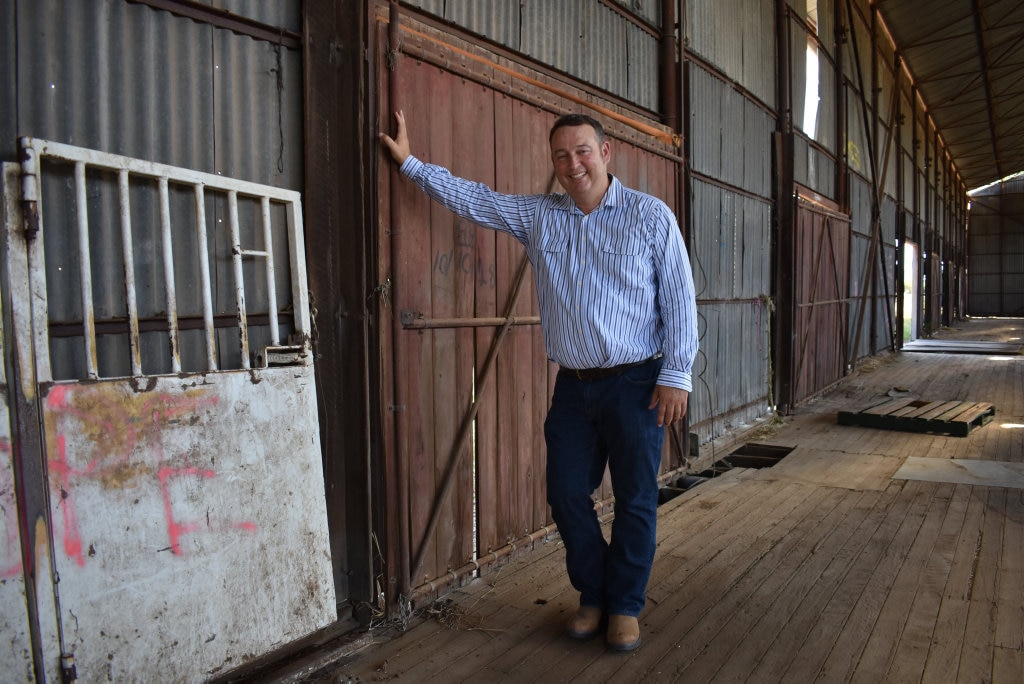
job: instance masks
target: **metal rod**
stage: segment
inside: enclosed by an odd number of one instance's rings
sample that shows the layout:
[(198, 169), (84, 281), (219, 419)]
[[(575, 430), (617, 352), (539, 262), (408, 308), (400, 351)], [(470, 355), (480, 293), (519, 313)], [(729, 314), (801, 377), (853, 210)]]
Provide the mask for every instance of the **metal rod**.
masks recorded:
[(436, 528), (442, 508), (449, 496), (458, 466), (464, 453), (471, 453), (471, 450), (464, 450), (463, 446), (470, 432), (479, 408), (479, 401), (490, 375), (490, 371), (498, 351), (511, 328), (511, 313), (515, 310), (529, 261), (524, 250), (515, 276), (513, 286), (505, 307), (506, 323), (493, 339), (484, 363), (477, 378), (475, 397), (463, 419), (450, 453), (440, 489), (435, 498), (430, 517), (412, 566), (411, 579), (417, 575), (430, 540)]
[[(180, 330), (176, 301), (174, 243), (170, 212), (169, 184), (190, 185), (195, 195), (196, 231), (203, 303), (203, 316), (208, 370), (218, 370), (216, 329), (224, 327), (214, 312), (204, 197), (210, 190), (261, 199), (266, 220), (271, 202), (278, 202), (286, 206), (292, 297), (290, 311), (294, 318), (296, 331), (308, 337), (310, 330), (309, 302), (302, 231), (301, 196), (298, 192), (30, 137), (21, 138), (21, 184), (26, 197), (33, 201), (23, 203), (25, 213), (24, 236), (31, 242), (42, 229), (40, 159), (70, 164), (75, 171), (75, 200), (82, 209), (78, 217), (81, 257), (85, 265), (79, 277), (92, 279), (89, 248), (86, 170), (103, 169), (117, 174), (127, 317), (107, 319), (102, 334), (129, 334), (131, 373), (137, 377), (142, 371), (140, 334), (163, 329), (168, 332), (172, 372), (181, 372)], [(131, 215), (130, 181), (142, 178), (153, 181), (158, 191), (166, 306), (165, 325), (139, 319)], [(37, 350), (46, 350), (51, 337), (85, 337), (87, 377), (97, 378), (96, 322), (91, 283), (78, 282), (84, 299), (82, 322), (49, 326), (45, 296), (33, 302), (33, 332)], [(33, 288), (45, 293), (44, 242), (37, 240), (28, 255)], [(280, 325), (277, 298), (275, 273), (267, 278), (271, 304), (268, 313), (251, 318), (269, 326), (280, 338)], [(39, 353), (36, 357), (39, 382), (52, 381), (49, 354)], [(273, 259), (271, 241), (266, 251), (241, 251), (245, 255)], [(198, 319), (190, 319), (189, 330), (200, 329)], [(248, 352), (243, 357), (244, 368), (250, 367)], [(248, 349), (247, 326), (243, 332)], [(237, 201), (234, 206), (237, 230)], [(237, 239), (233, 248), (239, 249)]]
[(216, 342), (212, 297), (206, 217), (205, 210), (205, 188), (203, 184), (195, 184), (194, 189), (197, 243), (199, 262), (200, 287), (203, 301), (204, 341), (206, 350), (208, 370), (213, 371), (218, 369)]
[[(557, 527), (553, 524), (541, 528), (482, 556), (477, 558), (462, 566), (445, 574), (442, 578), (450, 578), (454, 582), (465, 576), (494, 564), (503, 558), (510, 555), (518, 549), (530, 546), (539, 540), (548, 538), (557, 531)], [(418, 599), (431, 597), (437, 591), (448, 586), (448, 583), (440, 584), (433, 581), (429, 581), (413, 589), (409, 598), (414, 604)]]
[(531, 326), (540, 324), (540, 316), (503, 317), (453, 318), (434, 318), (430, 319), (420, 318), (402, 318), (402, 324), (404, 329), (437, 329), (495, 327), (508, 325), (517, 326)]
[(185, 168), (176, 167), (52, 141), (26, 137), (22, 139), (22, 145), (31, 147), (36, 153), (23, 163), (23, 168), (37, 168), (36, 156), (44, 156), (48, 159), (73, 163), (84, 160), (90, 168), (102, 167), (111, 170), (127, 169), (133, 176), (141, 176), (157, 181), (164, 178), (176, 183), (192, 185), (201, 183), (208, 188), (226, 191), (233, 190), (244, 196), (259, 197), (266, 196), (275, 201), (297, 204), (302, 196), (299, 192)]
[(293, 323), (296, 333), (303, 335), (304, 343), (309, 341), (312, 334), (312, 329), (310, 309), (310, 297), (307, 277), (301, 201), (297, 194), (295, 199), (286, 205), (286, 217), (290, 264)]
[[(125, 318), (112, 318), (108, 319), (95, 319), (97, 337), (105, 335), (123, 335), (129, 333), (129, 325)], [(64, 322), (56, 321), (49, 324), (49, 334), (51, 338), (69, 338), (81, 336), (81, 324), (77, 322)], [(139, 317), (139, 333), (156, 332), (166, 332), (168, 328), (166, 317)], [(194, 330), (204, 330), (207, 326), (202, 316), (178, 316), (177, 321), (179, 331)], [(237, 328), (237, 318), (233, 313), (214, 315), (212, 324), (215, 329)], [(250, 324), (260, 326), (269, 325), (269, 316), (265, 314), (247, 314), (247, 320)]]
[(228, 194), (228, 202), (230, 233), (232, 244), (232, 257), (234, 273), (240, 350), (242, 367), (246, 369), (250, 369), (248, 330), (247, 325), (242, 252), (240, 244), (237, 198), (237, 191), (231, 190)]
[(168, 178), (164, 176), (159, 179), (159, 190), (163, 251), (163, 258), (169, 341), (172, 366), (172, 370), (175, 374), (181, 371), (181, 367), (177, 321), (176, 287), (175, 282), (172, 234), (170, 216), (168, 182)]
[(269, 310), (271, 343), (276, 346), (280, 344), (280, 334), (278, 322), (275, 267), (273, 257), (273, 241), (269, 198), (264, 196), (261, 200), (265, 262), (267, 285), (268, 309)]
[[(126, 300), (126, 310), (129, 327), (129, 335), (132, 375), (137, 377), (143, 375), (142, 368), (140, 338), (134, 268), (134, 252), (130, 206), (129, 183), (129, 174), (127, 170), (122, 170), (118, 173), (119, 195), (124, 277)], [(95, 335), (95, 321), (93, 321), (94, 331)]]
[(97, 359), (92, 291), (91, 262), (85, 170), (85, 162), (76, 162), (75, 167), (76, 213), (78, 233), (80, 281), (83, 322), (83, 337), (87, 374), (89, 378), (98, 378)]
[(675, 35), (675, 0), (662, 0), (660, 35), (658, 35), (661, 61), (661, 90), (663, 118), (663, 123), (678, 133), (682, 132), (678, 120), (680, 103), (678, 97), (677, 49)]

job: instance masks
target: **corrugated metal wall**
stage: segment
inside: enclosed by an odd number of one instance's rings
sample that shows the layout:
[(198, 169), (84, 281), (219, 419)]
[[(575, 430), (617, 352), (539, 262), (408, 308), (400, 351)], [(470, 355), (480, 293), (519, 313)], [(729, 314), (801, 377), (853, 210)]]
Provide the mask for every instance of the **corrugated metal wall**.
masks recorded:
[(752, 96), (770, 108), (776, 104), (776, 38), (773, 2), (751, 3), (745, 0), (722, 0), (715, 3), (684, 1), (686, 50), (713, 66), (732, 81), (739, 84)]
[[(934, 329), (942, 305), (942, 284), (932, 273), (941, 272), (946, 262), (951, 273), (958, 269), (952, 260), (959, 258), (950, 246), (964, 230), (963, 214), (939, 208), (954, 205), (963, 188), (938, 180), (934, 157), (943, 153), (917, 104), (917, 97), (905, 73), (897, 71), (894, 49), (878, 20), (872, 21), (872, 7), (863, 0), (852, 2), (852, 23), (843, 62), (847, 103), (847, 161), (850, 172), (849, 199), (855, 238), (852, 254), (851, 286), (858, 301), (853, 314), (865, 321), (851, 331), (855, 362), (881, 351), (898, 347), (903, 336), (903, 319), (916, 320), (922, 332)], [(918, 244), (921, 261), (917, 266), (920, 293), (919, 312), (904, 311), (902, 245), (906, 240)], [(877, 251), (869, 271), (867, 262), (874, 230), (871, 217), (877, 205), (879, 226)], [(841, 8), (845, 22), (851, 21), (847, 8)], [(951, 300), (945, 307), (951, 313), (957, 307)]]
[(1018, 178), (976, 192), (971, 196), (969, 246), (969, 289), (968, 312), (976, 316), (1024, 316), (1024, 179)]
[[(16, 109), (4, 115), (12, 117), (19, 136), (28, 135), (292, 189), (302, 189), (302, 81), (301, 52), (124, 0), (97, 0), (86, 2), (0, 0), (0, 14), (16, 17), (16, 24), (5, 24), (5, 44), (18, 47), (2, 71), (16, 74)], [(259, 4), (282, 30), (295, 30), (301, 11), (301, 0)], [(5, 160), (16, 160), (15, 138), (0, 140), (0, 152)], [(243, 8), (254, 3), (234, 2)]]
[[(599, 0), (473, 0), (411, 0), (408, 4), (514, 50), (540, 63), (598, 87), (638, 106), (651, 110), (658, 108), (659, 82), (657, 25), (660, 19), (660, 0), (618, 0), (617, 5), (636, 16), (638, 21), (625, 20), (623, 14)], [(552, 31), (557, 26), (558, 39), (552, 39)]]
[(687, 156), (691, 170), (689, 216), (691, 252), (698, 302), (700, 347), (690, 411), (691, 427), (704, 442), (764, 415), (772, 404), (769, 394), (771, 296), (771, 261), (763, 257), (771, 252), (772, 217), (772, 135), (777, 122), (771, 109), (776, 101), (774, 9), (772, 3), (751, 4), (730, 0), (716, 4), (683, 2), (687, 55), (686, 75), (688, 111)]
[[(301, 191), (304, 183), (302, 0), (262, 3), (246, 1), (169, 3), (175, 13), (127, 0), (0, 0), (0, 160), (17, 161), (17, 137), (31, 136)], [(240, 394), (253, 402), (250, 407), (270, 415), (266, 423), (237, 430), (232, 421), (245, 420), (247, 409), (225, 398), (212, 422), (240, 441), (219, 440), (199, 423), (174, 420), (193, 445), (184, 450), (168, 442), (164, 454), (155, 445), (153, 472), (178, 458), (193, 459), (207, 437), (232, 455), (216, 462), (226, 478), (233, 458), (259, 462), (234, 484), (278, 499), (302, 491), (308, 506), (316, 500), (315, 490), (323, 485), (311, 367), (303, 424), (291, 419), (271, 383), (263, 382), (254, 396), (246, 393), (260, 380), (242, 373)], [(73, 173), (61, 164), (44, 165), (43, 235), (48, 262), (50, 333), (60, 334), (82, 318), (68, 199), (74, 201)], [(124, 326), (124, 286), (117, 221), (116, 175), (89, 174), (102, 187), (87, 194), (98, 325)], [(144, 316), (159, 329), (142, 335), (146, 374), (169, 373), (161, 265), (140, 256), (159, 241), (159, 213), (152, 189), (133, 185), (130, 194), (138, 261), (137, 295)], [(301, 582), (304, 600), (322, 602), (322, 609), (252, 621), (245, 627), (264, 635), (252, 644), (228, 636), (220, 647), (206, 646), (206, 661), (233, 642), (242, 651), (218, 666), (235, 666), (335, 618), (335, 596), (323, 590), (333, 578), (324, 539), (304, 547), (321, 567), (323, 584)], [(198, 314), (198, 267), (194, 250), (194, 197), (172, 188), (169, 208), (175, 222), (177, 303), (185, 317)], [(216, 313), (224, 315), (224, 327), (237, 326), (226, 234), (228, 212), (222, 197), (205, 202), (211, 244), (221, 248), (212, 264)], [(175, 641), (173, 658), (144, 645), (136, 654), (128, 647), (98, 656), (116, 678), (122, 663), (141, 677), (140, 661), (149, 657), (175, 680), (197, 677), (200, 660)], [(280, 557), (248, 551), (242, 563), (230, 562), (223, 568), (237, 586), (258, 581), (244, 563), (255, 562), (280, 581), (289, 581)], [(73, 332), (50, 346), (57, 379), (82, 377), (82, 352)], [(100, 331), (100, 369), (102, 375), (127, 375), (124, 337)], [(290, 479), (277, 469), (290, 463), (277, 450), (298, 454), (283, 436), (297, 429), (311, 469)], [(118, 616), (148, 622), (133, 633), (162, 638), (194, 624), (184, 617), (163, 625), (147, 613)], [(214, 574), (204, 578), (199, 557), (191, 570), (179, 569), (179, 577), (203, 587), (190, 599), (201, 601), (202, 590), (230, 597)], [(181, 340), (183, 371), (205, 370), (202, 345), (184, 331)], [(114, 629), (83, 616), (81, 635), (99, 648), (99, 630), (122, 646), (129, 643)], [(290, 277), (287, 259), (276, 254), (280, 310), (291, 313)], [(221, 338), (221, 369), (237, 368), (240, 355), (236, 330), (233, 339)], [(255, 601), (218, 614), (228, 622), (259, 610)], [(122, 581), (116, 574), (92, 568), (92, 590), (104, 593), (102, 581)], [(266, 321), (267, 305), (253, 290), (246, 303)], [(242, 222), (251, 226), (259, 208), (243, 200), (240, 209)], [(156, 581), (152, 590), (139, 587), (154, 602), (171, 584)], [(139, 421), (115, 418), (112, 430), (135, 431)], [(80, 501), (79, 520), (94, 520), (99, 510)], [(285, 509), (273, 525), (263, 525), (263, 531), (286, 529)], [(344, 567), (344, 543), (340, 543), (330, 560)], [(153, 430), (159, 412), (151, 406), (144, 420)], [(350, 530), (341, 522), (331, 531), (342, 540)], [(185, 381), (170, 373), (167, 380), (183, 392)], [(344, 601), (348, 585), (342, 572), (338, 598)], [(223, 506), (233, 497), (219, 489), (214, 495)], [(219, 10), (234, 12), (244, 19), (232, 30), (233, 19)], [(88, 560), (99, 569), (105, 547)], [(254, 445), (248, 429), (256, 426), (262, 442)], [(198, 505), (200, 487), (193, 486), (189, 502)], [(112, 454), (108, 447), (96, 447), (99, 459)], [(150, 467), (139, 460), (131, 478)], [(131, 491), (122, 481), (116, 487), (122, 496)], [(259, 280), (246, 265), (246, 280)], [(54, 506), (69, 506), (54, 493)], [(275, 636), (274, 621), (287, 626)], [(93, 667), (79, 676), (97, 678)], [(95, 400), (87, 400), (90, 409), (103, 409)], [(145, 398), (136, 386), (129, 396)], [(216, 614), (215, 601), (204, 605)], [(101, 601), (110, 608), (109, 591)]]
[[(3, 73), (15, 74), (14, 97), (9, 99), (1, 130), (297, 190), (303, 183), (302, 86), (301, 51), (125, 0), (81, 2), (0, 0), (0, 14), (17, 19), (6, 27), (6, 45), (17, 46), (16, 52), (1, 52)], [(55, 335), (55, 378), (83, 377), (82, 343), (75, 322), (81, 320), (80, 301), (72, 296), (79, 278), (74, 264), (77, 236), (60, 197), (49, 198), (44, 236), (49, 254), (68, 254), (68, 263), (50, 265), (50, 322)], [(200, 331), (187, 329), (203, 316), (195, 246), (191, 243), (194, 200), (190, 193), (171, 190), (171, 212), (177, 225), (175, 264), (183, 329), (181, 346), (186, 370), (205, 370)], [(91, 232), (93, 259), (105, 277), (94, 280), (97, 323), (124, 321), (124, 287), (120, 273), (120, 256), (108, 248), (120, 244), (117, 225), (96, 224)], [(146, 372), (169, 372), (166, 332), (159, 328), (165, 306), (162, 267), (141, 261), (137, 283), (140, 315), (150, 332), (142, 334), (143, 358), (151, 360)], [(227, 211), (223, 197), (207, 199), (206, 214), (210, 223), (211, 250), (223, 255), (211, 262), (215, 282), (229, 283), (231, 266), (226, 227)], [(300, 28), (301, 0), (249, 6), (253, 3), (229, 2), (224, 7), (289, 32)], [(133, 224), (141, 245), (153, 239), (160, 216), (155, 194), (140, 187), (132, 191)], [(106, 375), (126, 375), (126, 333), (100, 336), (100, 356)], [(235, 296), (230, 287), (215, 288), (215, 314), (225, 330), (235, 325)], [(117, 213), (116, 177), (109, 177), (105, 189), (89, 197), (92, 212)], [(253, 345), (266, 344), (266, 303), (252, 293)], [(225, 368), (239, 368), (237, 335), (221, 331), (218, 340)], [(290, 310), (288, 260), (278, 259), (279, 309)], [(72, 167), (53, 165), (44, 169), (55, 180), (48, 187), (71, 189)], [(0, 139), (0, 158), (17, 160), (16, 138)], [(243, 221), (251, 227), (260, 207), (241, 203)], [(255, 263), (245, 265), (247, 280), (253, 283)], [(274, 224), (285, 224), (280, 214)]]

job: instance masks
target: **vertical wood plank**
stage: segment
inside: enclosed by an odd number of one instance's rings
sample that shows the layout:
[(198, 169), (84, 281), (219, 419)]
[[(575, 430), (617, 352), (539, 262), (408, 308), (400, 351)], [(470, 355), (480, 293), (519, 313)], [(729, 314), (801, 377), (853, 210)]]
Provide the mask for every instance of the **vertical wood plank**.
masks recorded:
[[(457, 534), (456, 509), (460, 494), (457, 486), (452, 486), (448, 497), (439, 498), (450, 459), (456, 456), (453, 450), (459, 423), (466, 406), (460, 404), (461, 393), (458, 387), (456, 329), (442, 329), (431, 330), (431, 355), (432, 397), (429, 405), (433, 415), (433, 442), (431, 448), (434, 488), (422, 490), (421, 495), (427, 498), (427, 511), (438, 509), (438, 520), (432, 540), (436, 556), (431, 578), (462, 564), (453, 561)], [(458, 265), (458, 233), (464, 221), (436, 202), (430, 202), (431, 238), (430, 257), (430, 308), (425, 310), (430, 318), (450, 318), (456, 315), (456, 291), (460, 277)], [(427, 114), (430, 125), (430, 150), (428, 159), (460, 176), (468, 174), (456, 154), (453, 129), (455, 77), (439, 69), (431, 67)]]
[[(483, 389), (476, 392), (478, 407), (475, 438), (477, 484), (478, 536), (479, 554), (485, 554), (504, 545), (499, 533), (497, 446), (497, 424), (502, 419), (497, 409), (497, 368), (492, 367)], [(491, 143), (473, 151), (478, 158), (477, 173), (492, 187), (496, 187), (498, 154), (502, 147), (502, 140), (510, 137), (509, 127), (504, 125), (510, 100), (507, 96), (489, 92), (484, 98), (477, 125), (486, 130)], [(474, 298), (474, 315), (480, 317), (495, 317), (499, 315), (496, 298), (495, 250), (496, 236), (492, 230), (477, 227), (475, 231)], [(494, 327), (483, 327), (475, 329), (475, 368), (478, 375), (481, 371), (498, 332)]]
[[(413, 587), (437, 575), (435, 540), (423, 538), (432, 505), (435, 488), (433, 390), (433, 346), (430, 332), (403, 329), (405, 358), (400, 359), (396, 373), (406, 384), (407, 405), (398, 409), (407, 411), (407, 456), (409, 463), (409, 481), (401, 484), (408, 488), (410, 499), (410, 556), (413, 560), (425, 543), (422, 566), (412, 581)], [(431, 270), (433, 219), (438, 208), (410, 182), (400, 184), (403, 192), (400, 229), (406, 263), (397, 265), (396, 288), (403, 289), (397, 301), (410, 310), (431, 315)], [(434, 67), (406, 59), (401, 70), (402, 91), (407, 97), (405, 112), (414, 153), (429, 162), (433, 148), (429, 96), (431, 84), (439, 71)]]

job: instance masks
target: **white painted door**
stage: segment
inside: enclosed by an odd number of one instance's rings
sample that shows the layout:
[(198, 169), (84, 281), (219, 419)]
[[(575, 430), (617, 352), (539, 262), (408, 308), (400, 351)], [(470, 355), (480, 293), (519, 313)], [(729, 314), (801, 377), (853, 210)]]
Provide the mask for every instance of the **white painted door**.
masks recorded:
[[(5, 296), (11, 299), (12, 340), (30, 361), (16, 379), (33, 388), (14, 400), (22, 414), (38, 413), (41, 429), (35, 438), (19, 423), (11, 442), (26, 444), (24, 459), (38, 459), (41, 482), (34, 486), (30, 474), (15, 486), (39, 520), (23, 521), (22, 529), (41, 529), (30, 544), (48, 548), (50, 568), (27, 581), (37, 615), (31, 622), (36, 676), (67, 670), (86, 680), (199, 681), (230, 670), (336, 620), (312, 358), (300, 197), (295, 192), (39, 140), (25, 139), (18, 177), (21, 203), (7, 208)], [(47, 613), (55, 613), (55, 628), (47, 635)]]

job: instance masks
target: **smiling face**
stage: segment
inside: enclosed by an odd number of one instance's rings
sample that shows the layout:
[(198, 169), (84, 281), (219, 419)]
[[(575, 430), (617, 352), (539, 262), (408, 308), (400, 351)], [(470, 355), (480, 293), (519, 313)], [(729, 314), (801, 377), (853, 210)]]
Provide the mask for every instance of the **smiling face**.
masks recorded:
[(561, 126), (552, 133), (550, 143), (554, 172), (560, 184), (583, 212), (588, 213), (598, 206), (610, 184), (607, 169), (607, 165), (610, 160), (610, 145), (607, 140), (600, 141), (592, 125)]

